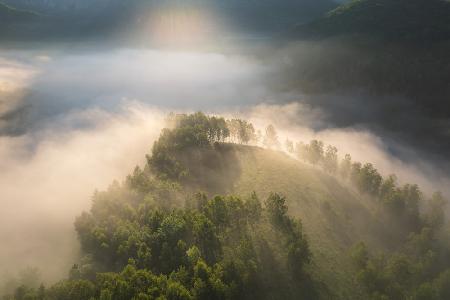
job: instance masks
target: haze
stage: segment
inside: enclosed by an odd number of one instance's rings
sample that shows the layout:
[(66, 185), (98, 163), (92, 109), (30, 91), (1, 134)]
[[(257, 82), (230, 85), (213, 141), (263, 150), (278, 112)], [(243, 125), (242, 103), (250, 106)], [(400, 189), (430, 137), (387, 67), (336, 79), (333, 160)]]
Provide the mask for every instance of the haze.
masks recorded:
[[(248, 118), (262, 131), (269, 122), (279, 129), (281, 140), (307, 141), (317, 138), (339, 147), (341, 156), (348, 152), (359, 161), (373, 162), (384, 176), (396, 172), (401, 182), (419, 183), (428, 194), (437, 189), (449, 194), (448, 157), (439, 151), (439, 141), (417, 146), (411, 140), (407, 129), (400, 132), (375, 124), (382, 120), (383, 109), (372, 108), (369, 96), (359, 91), (312, 93), (292, 84), (288, 69), (297, 55), (307, 59), (316, 50), (314, 42), (279, 41), (261, 31), (239, 31), (234, 24), (211, 8), (199, 9), (195, 6), (184, 10), (168, 6), (155, 12), (151, 11), (112, 39), (102, 37), (44, 42), (13, 41), (0, 48), (0, 202), (2, 206), (0, 213), (0, 274), (12, 273), (27, 267), (38, 267), (46, 281), (52, 282), (64, 278), (80, 251), (73, 227), (74, 219), (84, 210), (89, 210), (94, 190), (105, 190), (114, 180), (122, 180), (137, 165), (143, 165), (153, 143), (158, 137), (168, 113), (201, 111), (223, 116)], [(388, 95), (397, 103), (410, 103), (401, 95)], [(430, 116), (420, 115), (421, 124), (431, 124)], [(343, 104), (343, 97), (349, 100)]]

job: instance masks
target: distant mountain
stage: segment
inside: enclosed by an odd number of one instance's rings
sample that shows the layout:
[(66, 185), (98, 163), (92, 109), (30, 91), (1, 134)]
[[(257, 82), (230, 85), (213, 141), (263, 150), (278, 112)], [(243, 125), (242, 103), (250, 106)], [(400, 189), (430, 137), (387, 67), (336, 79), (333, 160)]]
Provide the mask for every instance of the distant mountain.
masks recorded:
[(450, 39), (450, 2), (442, 0), (354, 0), (349, 3), (342, 5), (328, 13), (323, 17), (316, 20), (309, 24), (297, 27), (297, 32), (304, 36), (315, 37), (326, 37), (340, 35), (367, 35), (380, 38), (394, 40), (412, 40), (419, 41), (442, 40)]
[(23, 10), (17, 9), (15, 8), (0, 2), (0, 23), (4, 23), (10, 21), (23, 21), (38, 17), (38, 15), (37, 14), (30, 11)]
[(224, 12), (224, 16), (229, 20), (228, 24), (235, 24), (240, 30), (269, 31), (282, 31), (296, 24), (307, 22), (321, 16), (338, 5), (335, 1), (331, 0), (278, 0), (241, 1), (243, 0), (219, 1), (213, 1), (215, 6)]
[(389, 136), (394, 140), (401, 139), (415, 149), (420, 149), (435, 156), (440, 161), (440, 156), (445, 157), (450, 149), (450, 142), (448, 138), (450, 111), (448, 100), (450, 96), (450, 86), (448, 82), (450, 75), (450, 2), (441, 0), (354, 0), (335, 9), (315, 21), (295, 27), (287, 36), (289, 42), (299, 41), (299, 45), (286, 53), (288, 63), (280, 70), (280, 84), (283, 90), (288, 89), (298, 90), (309, 95), (321, 95), (321, 100), (311, 100), (307, 103), (314, 107), (319, 106), (330, 117), (329, 122), (338, 127), (364, 126), (373, 130), (385, 138)]
[(20, 9), (29, 9), (45, 14), (55, 15), (66, 14), (81, 13), (94, 12), (106, 9), (120, 3), (125, 3), (124, 1), (116, 0), (5, 0), (4, 2), (12, 6), (16, 7)]
[(96, 18), (100, 16), (105, 19), (109, 19), (111, 27), (116, 20), (119, 24), (125, 19), (132, 23), (142, 17), (148, 17), (149, 13), (163, 9), (210, 11), (215, 17), (215, 21), (226, 23), (228, 28), (245, 33), (264, 33), (280, 31), (284, 31), (296, 24), (308, 22), (334, 8), (339, 4), (333, 0), (258, 0), (254, 1), (246, 0), (231, 0), (227, 1), (217, 0), (188, 0), (184, 1), (172, 0), (162, 1), (158, 0), (39, 0), (3, 0), (9, 5), (22, 9), (29, 9), (50, 16), (63, 17), (73, 17), (77, 19)]
[(36, 13), (30, 11), (17, 9), (0, 2), (0, 38), (11, 37), (15, 36), (21, 32), (28, 32), (33, 30), (32, 24), (40, 19), (40, 16)]

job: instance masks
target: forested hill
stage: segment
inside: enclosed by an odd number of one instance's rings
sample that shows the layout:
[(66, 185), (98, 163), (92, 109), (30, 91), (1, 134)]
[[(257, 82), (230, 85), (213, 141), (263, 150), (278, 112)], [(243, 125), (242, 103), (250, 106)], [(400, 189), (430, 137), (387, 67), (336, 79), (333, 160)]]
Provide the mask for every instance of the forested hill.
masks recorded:
[[(330, 10), (336, 7), (337, 3), (332, 0), (286, 0), (282, 1), (272, 0), (244, 1), (199, 0), (179, 1), (167, 0), (163, 1), (147, 0), (54, 0), (2, 0), (8, 5), (15, 8), (39, 12), (48, 18), (37, 20), (34, 25), (40, 28), (13, 28), (15, 32), (7, 37), (11, 40), (21, 40), (25, 38), (34, 40), (38, 40), (44, 37), (49, 40), (56, 41), (71, 39), (104, 38), (114, 38), (118, 36), (133, 40), (133, 36), (126, 36), (126, 33), (143, 34), (139, 39), (149, 40), (148, 31), (142, 32), (144, 24), (154, 22), (155, 15), (160, 19), (178, 17), (174, 22), (183, 22), (185, 17), (193, 14), (214, 16), (214, 22), (201, 30), (212, 31), (217, 42), (229, 37), (254, 36), (270, 39), (276, 33), (284, 31), (296, 24), (308, 22)], [(223, 32), (213, 29), (222, 26), (228, 30), (225, 37)], [(16, 20), (11, 19), (7, 24), (11, 27)]]
[(394, 176), (382, 177), (371, 163), (362, 164), (352, 160), (350, 155), (338, 157), (338, 149), (315, 140), (308, 143), (286, 141), (285, 145), (281, 145), (275, 128), (269, 124), (264, 134), (256, 130), (250, 122), (238, 119), (227, 120), (198, 113), (191, 115), (170, 115), (167, 127), (155, 143), (144, 167), (137, 167), (124, 181), (113, 183), (108, 190), (95, 193), (91, 210), (78, 217), (75, 224), (83, 255), (69, 272), (69, 278), (51, 286), (22, 286), (9, 291), (12, 299), (294, 299), (445, 299), (450, 295), (450, 269), (448, 235), (448, 225), (444, 214), (445, 200), (441, 194), (424, 195), (415, 184), (399, 185)]
[[(435, 157), (444, 172), (448, 172), (450, 166), (445, 155), (450, 149), (450, 142), (447, 138), (448, 128), (446, 121), (450, 116), (450, 106), (446, 104), (450, 96), (450, 86), (446, 80), (450, 75), (450, 2), (442, 0), (354, 0), (307, 24), (299, 25), (289, 32), (286, 38), (292, 46), (281, 54), (289, 57), (287, 64), (281, 68), (278, 84), (281, 90), (294, 90), (311, 95), (311, 100), (306, 100), (311, 106), (324, 110), (329, 117), (328, 121), (337, 127), (360, 126), (366, 127), (387, 139), (399, 140), (408, 147), (416, 149), (425, 158)], [(441, 141), (438, 147), (435, 141)], [(407, 123), (408, 130), (404, 131)]]
[(16, 22), (29, 20), (38, 16), (37, 14), (30, 11), (16, 9), (1, 2), (0, 3), (0, 23), (12, 22)]
[(423, 43), (426, 42), (448, 40), (450, 39), (450, 2), (443, 0), (353, 0), (329, 12), (323, 17), (303, 26), (299, 26), (296, 30), (301, 35), (317, 38), (341, 35), (353, 35), (357, 34), (385, 40), (396, 41), (407, 41)]

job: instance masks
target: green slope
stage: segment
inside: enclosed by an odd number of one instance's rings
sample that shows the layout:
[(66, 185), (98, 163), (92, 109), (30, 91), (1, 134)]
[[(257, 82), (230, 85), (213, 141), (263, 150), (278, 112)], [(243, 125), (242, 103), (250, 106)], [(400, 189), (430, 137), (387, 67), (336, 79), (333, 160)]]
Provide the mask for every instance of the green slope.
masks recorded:
[[(228, 120), (197, 113), (192, 115), (173, 115), (168, 117), (168, 125), (154, 145), (144, 170), (138, 167), (121, 183), (115, 181), (106, 191), (94, 193), (91, 211), (81, 214), (74, 223), (80, 242), (82, 256), (70, 271), (69, 278), (46, 289), (19, 287), (16, 291), (17, 299), (205, 299), (428, 299), (445, 300), (450, 294), (450, 248), (444, 210), (446, 201), (441, 194), (434, 195), (427, 203), (417, 184), (398, 186), (394, 177), (383, 178), (372, 165), (353, 162), (348, 155), (339, 167), (331, 149), (317, 159), (319, 141), (298, 147), (296, 152), (312, 163), (322, 162), (326, 169), (350, 180), (359, 192), (325, 172), (300, 162), (281, 152), (230, 143), (228, 137), (245, 136)], [(239, 124), (248, 129), (251, 125), (242, 120)], [(213, 196), (217, 193), (229, 196)]]
[(336, 297), (347, 299), (354, 299), (363, 296), (362, 291), (355, 288), (354, 279), (350, 274), (355, 274), (347, 250), (355, 243), (361, 240), (366, 240), (373, 247), (380, 249), (380, 243), (372, 236), (366, 236), (367, 230), (360, 224), (369, 224), (375, 210), (371, 202), (361, 198), (335, 179), (321, 171), (297, 161), (282, 153), (254, 147), (239, 147), (238, 155), (242, 168), (242, 173), (235, 187), (235, 193), (244, 195), (256, 191), (263, 200), (271, 192), (277, 192), (286, 196), (291, 211), (296, 217), (300, 217), (312, 249), (313, 257), (313, 265), (312, 270), (319, 280), (323, 281)]
[(422, 41), (439, 40), (448, 40), (450, 37), (450, 2), (442, 0), (355, 0), (347, 4), (345, 4), (330, 12), (325, 16), (307, 25), (298, 27), (298, 33), (313, 37), (325, 37), (329, 36), (358, 34), (374, 36), (385, 39), (398, 40), (418, 40)]

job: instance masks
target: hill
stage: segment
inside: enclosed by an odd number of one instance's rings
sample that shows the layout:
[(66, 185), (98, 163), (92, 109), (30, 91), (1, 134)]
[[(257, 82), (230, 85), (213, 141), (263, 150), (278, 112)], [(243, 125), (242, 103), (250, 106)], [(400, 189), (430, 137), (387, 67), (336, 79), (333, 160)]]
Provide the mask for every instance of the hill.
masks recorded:
[(340, 35), (366, 35), (372, 37), (376, 37), (385, 40), (400, 41), (409, 41), (422, 43), (434, 41), (450, 40), (450, 2), (442, 0), (354, 0), (349, 3), (343, 5), (331, 11), (324, 16), (306, 25), (298, 27), (297, 30), (306, 36), (315, 37), (326, 37)]
[[(431, 157), (438, 162), (444, 173), (448, 171), (449, 165), (445, 155), (450, 149), (450, 145), (447, 141), (448, 126), (444, 124), (450, 116), (450, 108), (445, 102), (450, 96), (450, 88), (444, 78), (450, 78), (450, 2), (441, 0), (358, 0), (343, 5), (324, 16), (309, 23), (297, 26), (286, 35), (289, 45), (280, 55), (288, 57), (288, 63), (281, 65), (277, 85), (282, 91), (293, 90), (309, 95), (311, 100), (304, 100), (310, 105), (324, 111), (328, 117), (327, 121), (337, 127), (361, 126), (394, 141), (401, 140), (403, 144), (415, 149), (426, 159)], [(407, 123), (409, 130), (404, 130)], [(437, 146), (436, 141), (442, 142)]]
[[(239, 149), (239, 158), (242, 165), (242, 174), (236, 185), (234, 193), (245, 196), (255, 190), (260, 197), (264, 198), (274, 191), (282, 193), (288, 200), (291, 213), (301, 219), (310, 244), (313, 255), (313, 272), (319, 280), (324, 282), (331, 294), (340, 299), (355, 299), (364, 295), (362, 291), (355, 287), (353, 276), (349, 275), (354, 273), (353, 265), (349, 256), (349, 250), (352, 245), (368, 238), (361, 226), (365, 218), (369, 225), (374, 208), (369, 201), (362, 201), (361, 197), (331, 176), (311, 166), (307, 165), (280, 152), (244, 146)], [(375, 237), (369, 237), (370, 244), (377, 249), (383, 248), (380, 243)]]
[(46, 19), (40, 15), (32, 11), (28, 10), (24, 10), (13, 7), (0, 2), (0, 38), (8, 40), (13, 39), (17, 36), (29, 36), (34, 34), (34, 33), (40, 25), (38, 25)]
[(0, 2), (0, 23), (17, 22), (28, 21), (38, 16), (37, 14), (30, 11), (22, 10), (17, 9)]
[[(253, 124), (238, 119), (228, 120), (196, 113), (192, 115), (170, 115), (167, 127), (155, 143), (144, 168), (137, 167), (122, 183), (115, 182), (105, 191), (94, 193), (91, 210), (79, 216), (75, 223), (83, 255), (70, 271), (69, 278), (49, 287), (19, 286), (14, 293), (14, 299), (265, 299), (447, 299), (450, 292), (450, 265), (443, 197), (438, 193), (427, 201), (417, 185), (407, 184), (399, 187), (394, 176), (383, 178), (372, 165), (352, 161), (349, 154), (338, 164), (337, 149), (318, 141), (287, 148), (304, 163), (282, 152), (243, 144), (256, 140)], [(263, 143), (268, 148), (279, 145), (275, 128), (268, 125)], [(213, 196), (219, 192), (227, 195)]]
[[(63, 0), (59, 1), (39, 0), (5, 0), (6, 4), (22, 9), (33, 10), (53, 18), (54, 25), (45, 28), (53, 35), (52, 27), (58, 27), (63, 33), (54, 37), (59, 38), (67, 34), (73, 35), (77, 31), (77, 38), (83, 38), (83, 35), (91, 35), (93, 30), (99, 36), (121, 32), (136, 34), (142, 30), (142, 24), (147, 22), (152, 23), (154, 19), (177, 18), (182, 19), (192, 14), (196, 16), (207, 18), (209, 20), (194, 20), (198, 22), (208, 21), (207, 28), (201, 28), (208, 32), (213, 31), (217, 27), (225, 27), (228, 34), (234, 36), (242, 34), (269, 38), (276, 32), (281, 32), (296, 24), (310, 21), (338, 5), (332, 0), (303, 0), (299, 1), (289, 0), (280, 1), (270, 0), (246, 1), (218, 1), (200, 0), (178, 1), (171, 0), (167, 1), (139, 0), (124, 1), (118, 0)], [(222, 39), (224, 33), (214, 32), (215, 38)], [(148, 36), (148, 29), (144, 28), (143, 36)], [(172, 20), (172, 22), (181, 22), (184, 20)]]

